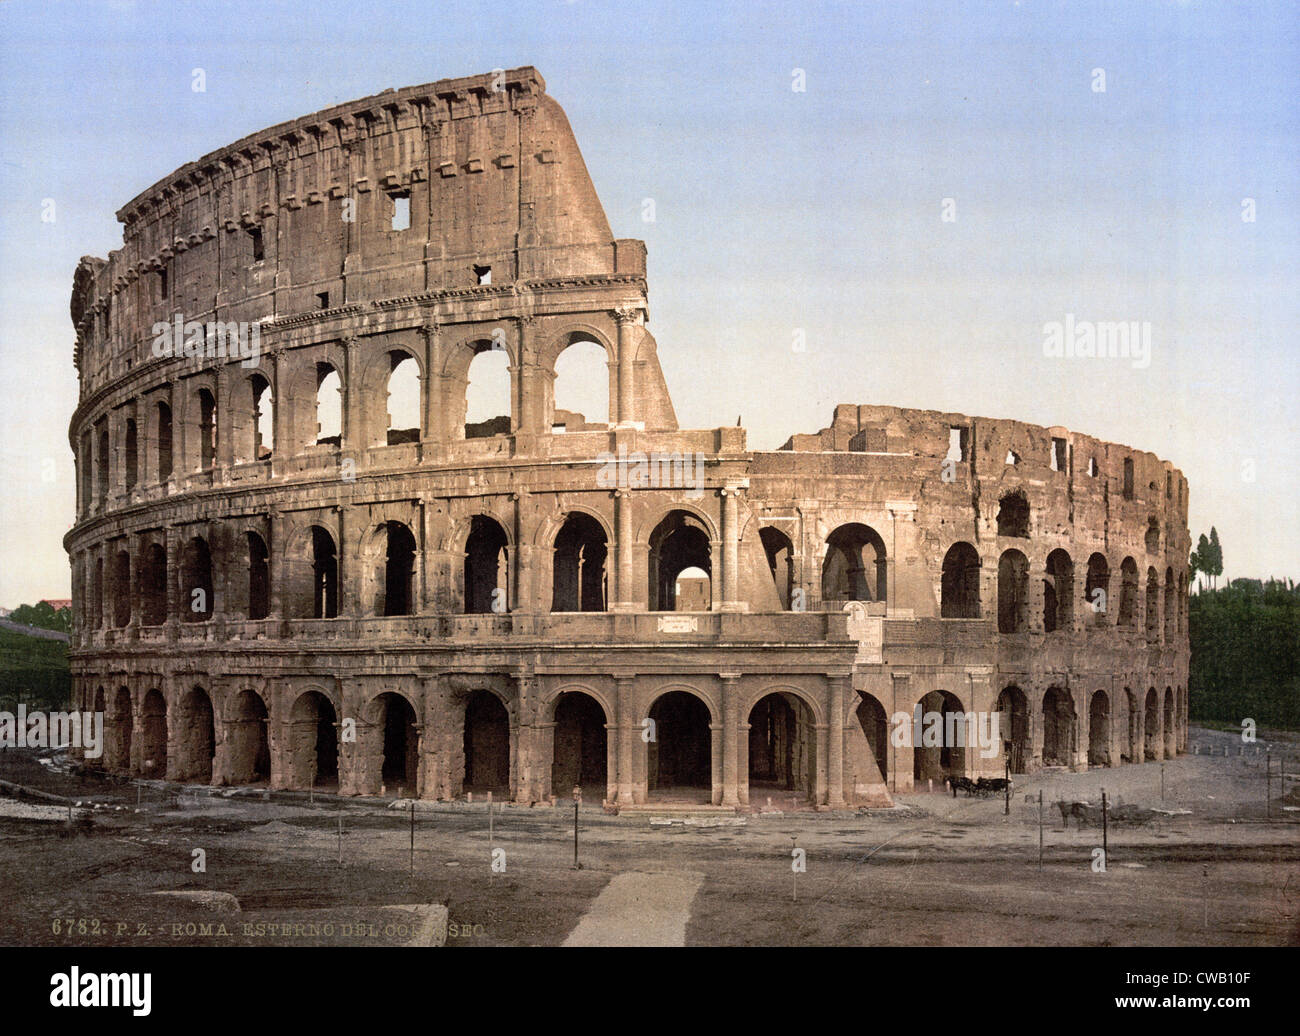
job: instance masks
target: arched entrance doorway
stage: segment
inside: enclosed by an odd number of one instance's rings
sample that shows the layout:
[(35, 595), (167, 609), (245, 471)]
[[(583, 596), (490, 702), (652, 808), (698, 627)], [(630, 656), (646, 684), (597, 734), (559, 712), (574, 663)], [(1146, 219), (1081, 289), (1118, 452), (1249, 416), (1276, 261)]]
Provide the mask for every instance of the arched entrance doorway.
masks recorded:
[(476, 690), (469, 698), (466, 704), (464, 731), (464, 753), (465, 765), (463, 787), (466, 792), (485, 793), (489, 790), (500, 797), (508, 797), (510, 790), (510, 744), (509, 717), (505, 707), (496, 695), (486, 690)]
[(608, 778), (608, 747), (605, 711), (596, 699), (582, 692), (572, 691), (561, 694), (555, 709), (554, 748), (551, 778), (551, 792), (558, 798), (568, 797), (575, 786), (581, 787), (586, 798), (606, 797)]
[(1045, 766), (1071, 766), (1074, 749), (1076, 717), (1072, 699), (1064, 689), (1053, 686), (1045, 693), (1043, 701), (1043, 762)]
[(754, 797), (776, 795), (787, 797), (791, 791), (799, 801), (807, 802), (813, 799), (816, 768), (816, 731), (811, 708), (796, 695), (786, 692), (774, 692), (763, 697), (753, 707), (749, 716), (748, 755), (748, 778), (750, 795)]
[(1161, 758), (1160, 749), (1161, 745), (1159, 723), (1160, 725), (1160, 711), (1159, 698), (1155, 688), (1151, 686), (1147, 693), (1144, 704), (1144, 760), (1156, 760)]
[(188, 692), (181, 702), (181, 726), (185, 732), (185, 742), (181, 747), (183, 754), (181, 764), (178, 768), (177, 779), (210, 783), (213, 776), (213, 764), (215, 745), (214, 712), (210, 697), (204, 688), (196, 686)]
[(144, 777), (165, 779), (167, 771), (167, 757), (168, 739), (166, 702), (160, 691), (152, 688), (146, 695), (142, 705), (141, 770)]
[(691, 802), (712, 801), (712, 762), (711, 717), (707, 705), (695, 695), (682, 691), (670, 691), (659, 697), (650, 708), (649, 717), (653, 722), (654, 739), (648, 742), (647, 785), (649, 794), (656, 799), (674, 799)]
[(290, 787), (300, 790), (315, 788), (334, 791), (338, 786), (338, 741), (336, 713), (332, 703), (325, 695), (317, 691), (308, 691), (299, 696), (291, 709), (290, 726)]
[(1088, 762), (1089, 766), (1110, 766), (1110, 750), (1111, 728), (1109, 699), (1105, 692), (1098, 690), (1092, 697), (1089, 710), (1089, 743)]
[[(964, 710), (959, 700), (952, 693), (942, 690), (934, 690), (924, 696), (918, 705), (922, 712), (920, 742), (913, 745), (913, 779), (917, 782), (932, 780), (940, 783), (950, 777), (965, 775), (967, 751), (971, 733), (967, 726)], [(914, 722), (911, 734), (915, 737), (916, 726)]]
[(1003, 742), (1001, 748), (1009, 753), (1008, 764), (1011, 773), (1022, 774), (1027, 772), (1027, 763), (1030, 753), (1029, 709), (1027, 697), (1019, 687), (1013, 684), (1004, 688), (998, 697), (997, 710), (1000, 714), (999, 725), (999, 735)]
[(111, 731), (106, 727), (106, 744), (107, 768), (116, 772), (129, 772), (131, 768), (131, 751), (133, 728), (133, 716), (130, 692), (127, 687), (120, 687), (115, 694), (113, 715), (114, 719)]
[(382, 748), (380, 772), (381, 794), (416, 795), (418, 787), (419, 761), (419, 737), (415, 710), (404, 696), (395, 692), (384, 692), (373, 699), (376, 711), (374, 722), (382, 733)]
[(228, 747), (227, 763), (229, 779), (232, 784), (249, 784), (269, 781), (271, 768), (268, 732), (268, 711), (261, 697), (253, 690), (243, 690), (236, 695), (229, 710), (227, 743)]

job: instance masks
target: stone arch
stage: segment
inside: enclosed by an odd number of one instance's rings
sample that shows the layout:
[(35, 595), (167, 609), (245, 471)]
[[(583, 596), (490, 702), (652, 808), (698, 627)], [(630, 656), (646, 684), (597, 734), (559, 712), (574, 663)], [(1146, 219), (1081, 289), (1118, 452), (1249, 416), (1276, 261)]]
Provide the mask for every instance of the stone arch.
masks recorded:
[(375, 739), (383, 794), (393, 794), (395, 789), (400, 789), (399, 794), (408, 794), (413, 797), (418, 794), (420, 761), (420, 743), (417, 705), (408, 695), (399, 690), (386, 690), (372, 697), (365, 707), (365, 718), (370, 727), (371, 738)]
[(1032, 751), (1030, 731), (1030, 718), (1028, 698), (1018, 685), (1013, 683), (1005, 686), (999, 695), (996, 710), (1000, 715), (999, 726), (1004, 752), (1010, 744), (1007, 762), (1010, 773), (1022, 774), (1028, 772), (1028, 764)]
[(1090, 555), (1086, 572), (1084, 592), (1084, 602), (1086, 613), (1090, 615), (1093, 624), (1097, 626), (1107, 626), (1110, 608), (1110, 573), (1109, 564), (1105, 555), (1099, 552), (1095, 552)]
[[(943, 689), (934, 689), (923, 695), (916, 704), (921, 711), (921, 741), (913, 744), (913, 778), (916, 783), (932, 779), (941, 782), (949, 778), (964, 775), (967, 764), (967, 754), (974, 746), (965, 718), (965, 710), (959, 698), (951, 692)], [(915, 733), (915, 724), (911, 733)]]
[(315, 365), (315, 396), (314, 401), (315, 435), (309, 440), (317, 445), (329, 445), (337, 447), (341, 445), (345, 409), (346, 387), (339, 367), (329, 361), (318, 361)]
[(247, 615), (250, 620), (259, 620), (267, 618), (270, 613), (270, 555), (265, 539), (256, 530), (245, 530), (245, 542), (247, 550)]
[(684, 508), (675, 508), (668, 511), (647, 538), (648, 555), (647, 570), (649, 611), (671, 611), (677, 608), (677, 581), (682, 572), (692, 568), (699, 569), (713, 581), (712, 546), (709, 528), (694, 511)]
[(212, 552), (205, 537), (195, 536), (188, 540), (182, 548), (180, 569), (181, 589), (181, 621), (186, 622), (202, 622), (211, 619), (214, 613), (214, 585)]
[(1159, 598), (1159, 577), (1157, 571), (1153, 566), (1149, 566), (1147, 572), (1145, 599), (1145, 631), (1149, 640), (1158, 639), (1160, 627)]
[(652, 796), (698, 800), (700, 791), (706, 788), (711, 801), (714, 781), (712, 727), (716, 725), (715, 711), (711, 702), (694, 688), (680, 685), (660, 689), (650, 703), (646, 714), (653, 723), (654, 738), (647, 743), (647, 791)]
[(1058, 630), (1068, 632), (1072, 629), (1073, 619), (1074, 565), (1069, 553), (1062, 548), (1051, 550), (1046, 560), (1043, 585), (1044, 597), (1044, 631), (1050, 633)]
[(759, 528), (759, 536), (782, 609), (790, 610), (795, 584), (794, 566), (795, 562), (794, 546), (790, 537), (783, 531), (774, 526), (769, 525)]
[(826, 551), (822, 566), (821, 594), (824, 602), (871, 601), (887, 601), (887, 552), (883, 538), (875, 529), (858, 522), (849, 522), (836, 527), (826, 538)]
[(980, 589), (980, 577), (981, 561), (979, 553), (969, 542), (959, 541), (952, 544), (944, 556), (941, 575), (941, 617), (979, 619), (981, 614)]
[(1177, 727), (1175, 707), (1174, 692), (1172, 687), (1167, 687), (1164, 696), (1163, 720), (1164, 752), (1165, 759), (1177, 756)]
[(593, 343), (601, 347), (606, 353), (607, 362), (612, 366), (618, 363), (617, 349), (611, 337), (601, 328), (589, 323), (581, 322), (565, 323), (563, 329), (549, 336), (540, 351), (537, 358), (538, 365), (545, 370), (553, 372), (559, 356), (572, 345), (584, 341)]
[(397, 346), (388, 350), (372, 364), (372, 368), (382, 373), (385, 405), (382, 411), (386, 418), (383, 432), (376, 431), (371, 437), (375, 444), (395, 445), (420, 441), (423, 427), (422, 403), (426, 389), (423, 365), (416, 352)]
[(573, 512), (567, 516), (556, 535), (552, 547), (552, 612), (602, 612), (606, 610), (608, 595), (608, 572), (609, 540), (604, 525), (584, 512)]
[(791, 689), (769, 690), (753, 703), (746, 714), (748, 726), (748, 781), (750, 794), (763, 795), (765, 791), (792, 792), (802, 796), (805, 802), (813, 801), (816, 787), (817, 757), (817, 721), (804, 696)]
[(1043, 763), (1047, 766), (1072, 766), (1077, 733), (1077, 717), (1072, 696), (1064, 688), (1054, 685), (1047, 689), (1042, 699), (1043, 745)]
[(141, 703), (141, 726), (140, 771), (146, 777), (161, 779), (167, 776), (168, 748), (168, 713), (167, 702), (160, 690), (153, 688), (146, 692)]
[(1120, 577), (1120, 597), (1118, 613), (1118, 623), (1120, 627), (1131, 629), (1135, 626), (1138, 588), (1138, 571), (1135, 559), (1126, 555), (1121, 564)]
[(1129, 687), (1125, 687), (1123, 700), (1126, 707), (1127, 724), (1125, 750), (1121, 755), (1122, 761), (1129, 763), (1139, 763), (1143, 761), (1143, 733), (1141, 721), (1141, 713), (1136, 696)]
[(468, 614), (505, 613), (511, 609), (509, 569), (512, 546), (506, 527), (490, 515), (477, 514), (472, 516), (466, 526), (463, 569), (464, 611)]
[(205, 688), (196, 684), (180, 700), (177, 710), (178, 726), (183, 735), (178, 746), (180, 758), (177, 763), (175, 777), (179, 780), (192, 780), (210, 784), (214, 776), (214, 760), (216, 748), (215, 714), (211, 698)]
[(998, 629), (1001, 634), (1026, 632), (1029, 627), (1028, 604), (1028, 560), (1024, 553), (1015, 549), (1008, 549), (1000, 556), (998, 570)]
[(489, 340), (480, 340), (469, 346), (472, 350), (462, 379), (457, 381), (457, 388), (463, 386), (463, 422), (460, 429), (465, 440), (511, 434), (516, 425), (513, 377), (516, 361), (509, 347), (496, 346)]
[(105, 724), (105, 742), (106, 768), (114, 772), (130, 772), (132, 768), (132, 742), (134, 721), (132, 697), (129, 689), (121, 685), (115, 693), (113, 699), (112, 724)]
[(1158, 760), (1162, 758), (1162, 747), (1160, 735), (1160, 706), (1158, 693), (1154, 687), (1150, 687), (1144, 700), (1144, 759), (1149, 760)]
[(1170, 643), (1175, 639), (1177, 622), (1176, 589), (1175, 591), (1174, 573), (1172, 567), (1166, 567), (1163, 599), (1164, 643)]
[[(571, 331), (563, 347), (542, 369), (544, 373), (541, 383), (544, 394), (543, 415), (546, 429), (552, 429), (561, 413), (575, 413), (582, 415), (584, 423), (606, 427), (613, 422), (613, 402), (617, 396), (614, 378), (616, 362), (608, 345), (596, 336), (583, 331)], [(590, 382), (580, 385), (574, 383), (598, 361), (597, 357), (604, 360), (604, 369), (598, 375), (592, 374)]]
[(131, 559), (127, 550), (121, 549), (113, 554), (112, 576), (109, 593), (112, 606), (112, 626), (120, 628), (126, 627), (131, 621), (132, 604), (131, 585)]
[(415, 614), (416, 608), (416, 564), (419, 553), (416, 537), (408, 523), (390, 518), (374, 523), (361, 538), (358, 553), (364, 572), (363, 599), (367, 601), (371, 614), (379, 616), (398, 616)]
[(464, 768), (462, 787), (467, 792), (492, 792), (503, 797), (509, 797), (512, 776), (511, 721), (509, 707), (493, 689), (478, 688), (470, 692), (464, 701), (464, 732), (463, 736)]
[(591, 788), (599, 788), (603, 798), (608, 793), (610, 770), (609, 713), (602, 701), (587, 690), (571, 686), (556, 693), (547, 708), (554, 721), (554, 746), (552, 758), (551, 781), (552, 793), (558, 796), (569, 795), (573, 786), (581, 787), (585, 793)]
[(330, 697), (321, 690), (313, 688), (305, 690), (297, 696), (290, 710), (289, 727), (289, 746), (288, 787), (299, 790), (315, 788), (337, 788), (339, 771), (338, 721), (336, 708)]
[(1097, 690), (1091, 697), (1089, 708), (1089, 733), (1088, 766), (1111, 766), (1111, 712), (1109, 695), (1103, 690)]
[(854, 717), (858, 723), (870, 749), (882, 783), (888, 783), (890, 771), (894, 768), (891, 763), (892, 756), (889, 734), (889, 717), (882, 703), (874, 696), (865, 692), (859, 692), (859, 700), (854, 710)]
[(250, 688), (243, 688), (229, 695), (224, 709), (226, 733), (226, 775), (230, 783), (238, 785), (269, 782), (271, 777), (271, 757), (269, 741), (270, 716), (266, 701), (260, 693)]
[(1030, 538), (1030, 505), (1023, 489), (1016, 489), (1002, 495), (999, 501), (999, 507), (996, 518), (997, 524), (997, 536), (1002, 537)]

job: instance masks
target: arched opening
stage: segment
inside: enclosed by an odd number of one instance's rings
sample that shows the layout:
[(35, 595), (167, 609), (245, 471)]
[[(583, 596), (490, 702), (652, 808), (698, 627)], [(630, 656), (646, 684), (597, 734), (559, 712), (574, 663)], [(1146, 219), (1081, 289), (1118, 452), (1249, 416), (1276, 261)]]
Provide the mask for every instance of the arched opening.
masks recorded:
[(167, 723), (167, 705), (162, 693), (156, 689), (151, 689), (146, 695), (142, 704), (141, 717), (141, 773), (148, 778), (165, 779), (167, 771), (168, 728)]
[(252, 457), (259, 461), (269, 459), (272, 455), (274, 440), (273, 399), (270, 384), (266, 378), (259, 374), (254, 374), (251, 379), (251, 388), (253, 400), (252, 426), (253, 446)]
[(141, 620), (144, 626), (157, 626), (165, 623), (167, 616), (167, 558), (165, 549), (156, 542), (147, 546), (144, 550), (139, 568)]
[(913, 779), (917, 782), (932, 780), (940, 783), (950, 777), (964, 776), (968, 748), (974, 749), (978, 743), (973, 739), (978, 732), (969, 727), (960, 701), (951, 693), (943, 690), (935, 690), (926, 694), (916, 706), (921, 712), (921, 735), (919, 743), (913, 745)]
[(1146, 553), (1151, 554), (1157, 554), (1159, 550), (1160, 529), (1158, 520), (1155, 516), (1151, 516), (1148, 520), (1147, 528), (1144, 537), (1144, 545)]
[(711, 581), (708, 573), (699, 567), (691, 566), (680, 571), (674, 584), (674, 610), (680, 612), (707, 611), (711, 609), (712, 601)]
[(172, 410), (166, 402), (157, 402), (156, 407), (157, 473), (157, 481), (164, 482), (170, 478), (173, 469), (172, 444)]
[(91, 603), (92, 611), (92, 626), (96, 629), (102, 628), (104, 621), (104, 563), (102, 557), (96, 557), (92, 573)]
[(1072, 697), (1062, 688), (1053, 686), (1045, 693), (1043, 701), (1043, 762), (1045, 766), (1071, 766), (1076, 736), (1076, 716)]
[(1000, 497), (997, 519), (998, 536), (1028, 538), (1030, 534), (1030, 507), (1024, 492), (1017, 490)]
[(265, 619), (269, 614), (270, 600), (269, 551), (262, 537), (255, 532), (249, 531), (246, 535), (248, 555), (248, 617), (253, 620)]
[(1098, 690), (1092, 697), (1089, 710), (1089, 739), (1088, 762), (1089, 766), (1111, 766), (1110, 749), (1111, 727), (1109, 698), (1105, 692)]
[(1028, 698), (1019, 687), (1013, 684), (1005, 687), (1000, 694), (996, 705), (999, 713), (999, 732), (1003, 743), (1002, 748), (1007, 754), (1007, 763), (1011, 773), (1022, 774), (1027, 772), (1027, 765), (1031, 752)]
[(109, 434), (106, 424), (101, 424), (98, 436), (98, 447), (96, 471), (97, 475), (97, 503), (101, 509), (106, 506), (110, 480), (110, 463)]
[(491, 342), (483, 341), (475, 344), (475, 353), (467, 371), (466, 411), (464, 438), (471, 439), (507, 435), (511, 430), (511, 403), (510, 360), (507, 351), (501, 348), (493, 348)]
[(414, 358), (404, 352), (394, 351), (389, 354), (390, 364), (390, 373), (387, 384), (387, 406), (388, 424), (386, 441), (388, 445), (418, 442), (421, 434), (420, 406), (421, 394), (419, 367)]
[(1138, 572), (1135, 560), (1131, 557), (1124, 557), (1121, 566), (1121, 576), (1120, 599), (1118, 617), (1118, 626), (1125, 628), (1131, 628), (1135, 626), (1136, 618), (1136, 608), (1138, 588)]
[(601, 798), (605, 797), (608, 769), (608, 754), (606, 718), (602, 705), (587, 693), (573, 691), (561, 694), (555, 709), (555, 737), (551, 781), (552, 793), (559, 797), (569, 796), (573, 787), (581, 787), (586, 795), (598, 791)]
[(131, 567), (129, 554), (123, 549), (115, 555), (110, 595), (112, 603), (113, 625), (120, 628), (129, 625), (131, 617)]
[(99, 686), (94, 690), (91, 700), (91, 706), (92, 714), (104, 717), (104, 741), (100, 758), (96, 760), (85, 759), (87, 766), (112, 769), (108, 742), (108, 733), (111, 717), (107, 716), (105, 695), (103, 687)]
[(596, 425), (607, 426), (610, 420), (608, 356), (604, 347), (592, 340), (575, 334), (556, 360), (554, 369), (552, 431), (581, 429), (582, 425)]
[(133, 489), (138, 482), (138, 437), (136, 421), (132, 418), (128, 418), (126, 422), (124, 439), (125, 461), (125, 483), (127, 490)]
[(648, 754), (647, 773), (649, 794), (658, 799), (676, 799), (695, 802), (710, 801), (712, 796), (712, 762), (711, 719), (709, 709), (700, 698), (685, 691), (670, 691), (658, 697), (649, 710), (649, 717), (653, 724), (653, 739), (647, 743)]
[[(711, 579), (711, 561), (709, 535), (699, 518), (687, 511), (674, 510), (661, 520), (649, 537), (648, 577), (649, 581), (649, 611), (667, 611), (680, 610), (677, 597), (678, 578), (686, 569), (695, 568)], [(707, 610), (697, 606), (694, 610)]]
[(839, 603), (850, 601), (885, 601), (887, 596), (887, 561), (884, 541), (874, 529), (859, 523), (849, 523), (836, 528), (827, 538), (827, 551), (822, 570), (822, 597), (824, 602)]
[(1174, 574), (1172, 568), (1167, 568), (1165, 575), (1163, 610), (1164, 624), (1164, 639), (1167, 644), (1175, 639), (1177, 618)]
[(510, 737), (508, 712), (498, 697), (487, 690), (477, 690), (471, 694), (466, 704), (464, 731), (464, 791), (482, 793), (490, 791), (501, 797), (508, 797), (510, 788)]
[(1059, 630), (1070, 631), (1073, 621), (1073, 583), (1074, 573), (1072, 559), (1066, 551), (1058, 548), (1050, 553), (1047, 558), (1043, 585), (1044, 595), (1044, 631), (1050, 633)]
[(981, 559), (974, 547), (966, 542), (957, 542), (950, 547), (943, 559), (941, 581), (941, 618), (971, 618), (976, 619), (980, 617), (980, 577)]
[(748, 767), (749, 789), (752, 797), (773, 793), (795, 792), (805, 803), (813, 799), (816, 768), (816, 730), (811, 709), (796, 695), (784, 692), (776, 692), (763, 697), (754, 706), (749, 715)]
[(1007, 634), (1022, 632), (1028, 629), (1028, 560), (1022, 552), (1012, 549), (1004, 552), (999, 560), (998, 575), (998, 625), (1000, 633)]
[(1109, 571), (1107, 559), (1101, 553), (1093, 553), (1089, 559), (1085, 582), (1085, 600), (1094, 625), (1104, 627), (1107, 623), (1109, 604)]
[(566, 518), (554, 541), (552, 612), (600, 612), (606, 610), (607, 592), (606, 578), (607, 540), (603, 527), (593, 517), (579, 512), (571, 514)]
[(182, 598), (181, 619), (186, 622), (208, 621), (213, 616), (214, 594), (211, 554), (206, 541), (201, 537), (195, 537), (188, 541), (182, 551), (181, 571), (182, 587)]
[(180, 726), (185, 732), (186, 742), (182, 747), (185, 756), (177, 778), (205, 783), (212, 782), (215, 745), (214, 712), (211, 700), (204, 688), (196, 686), (189, 691), (181, 702)]
[(340, 445), (342, 434), (342, 389), (341, 378), (333, 366), (324, 362), (318, 362), (316, 366), (316, 424), (317, 432), (315, 442), (319, 445)]
[(1164, 758), (1171, 758), (1177, 754), (1177, 727), (1175, 719), (1175, 708), (1174, 693), (1172, 687), (1167, 687), (1165, 692), (1164, 705)]
[(862, 697), (856, 708), (855, 713), (859, 724), (869, 746), (882, 782), (887, 782), (891, 763), (888, 717), (882, 704), (872, 695), (860, 692)]
[(105, 726), (105, 744), (106, 768), (114, 772), (129, 772), (131, 768), (131, 750), (134, 720), (130, 693), (127, 687), (119, 687), (114, 697), (113, 716), (113, 723)]
[(1145, 631), (1148, 639), (1155, 640), (1158, 636), (1160, 626), (1159, 609), (1159, 579), (1155, 567), (1148, 567), (1145, 600)]
[(1121, 761), (1125, 763), (1141, 762), (1143, 758), (1143, 732), (1141, 724), (1141, 716), (1136, 697), (1132, 691), (1127, 686), (1124, 690), (1124, 701), (1127, 712), (1127, 734), (1124, 749), (1121, 754)]
[(328, 531), (319, 526), (311, 526), (313, 558), (312, 564), (314, 611), (314, 618), (335, 618), (338, 614), (338, 569), (336, 549), (333, 538)]
[(203, 471), (213, 467), (216, 455), (216, 401), (211, 391), (205, 388), (198, 390), (197, 397), (199, 416), (198, 430), (199, 434), (200, 466)]
[(332, 790), (338, 787), (338, 740), (336, 711), (328, 697), (317, 691), (306, 691), (297, 698), (291, 710), (290, 721), (290, 775), (291, 787), (298, 790), (317, 788)]
[(508, 612), (510, 606), (509, 593), (508, 542), (505, 531), (495, 519), (482, 515), (472, 517), (470, 532), (466, 541), (464, 567), (465, 613), (472, 614)]
[(771, 526), (766, 526), (760, 529), (760, 537), (781, 605), (783, 610), (790, 610), (794, 586), (794, 566), (793, 545), (790, 537), (780, 530)]
[(227, 722), (227, 736), (229, 781), (234, 784), (249, 784), (269, 781), (271, 768), (268, 734), (268, 711), (261, 697), (253, 690), (244, 690), (237, 693), (230, 707), (230, 718)]
[(418, 787), (419, 761), (419, 737), (416, 714), (411, 704), (403, 695), (393, 692), (383, 692), (373, 700), (378, 712), (376, 719), (378, 728), (382, 733), (382, 756), (380, 772), (383, 794), (416, 795)]
[(1144, 760), (1155, 760), (1161, 757), (1160, 749), (1161, 745), (1160, 732), (1160, 710), (1159, 697), (1155, 687), (1150, 687), (1147, 693), (1144, 704)]
[(413, 592), (416, 544), (412, 532), (404, 523), (388, 520), (386, 528), (385, 583), (383, 614), (388, 617), (413, 614)]

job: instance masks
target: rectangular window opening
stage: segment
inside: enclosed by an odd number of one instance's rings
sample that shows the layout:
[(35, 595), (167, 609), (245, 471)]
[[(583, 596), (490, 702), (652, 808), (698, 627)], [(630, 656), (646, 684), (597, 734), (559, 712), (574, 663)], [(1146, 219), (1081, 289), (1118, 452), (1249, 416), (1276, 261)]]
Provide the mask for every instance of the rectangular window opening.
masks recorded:
[(491, 274), (491, 267), (488, 265), (475, 265), (473, 269), (478, 285), (489, 285), (492, 283)]
[(1065, 439), (1053, 437), (1052, 442), (1052, 449), (1050, 463), (1051, 470), (1061, 472), (1067, 471), (1068, 465), (1068, 447)]
[(169, 297), (169, 287), (168, 270), (164, 267), (159, 270), (159, 295), (160, 299), (165, 300)]
[(252, 247), (252, 257), (254, 262), (262, 261), (264, 258), (263, 236), (260, 228), (251, 228), (247, 231), (251, 239)]
[(321, 310), (325, 310), (329, 308), (330, 304), (330, 293), (326, 291), (317, 294), (316, 297), (318, 301), (318, 308)]
[(405, 192), (391, 195), (394, 207), (391, 222), (391, 231), (403, 231), (410, 228), (410, 194)]

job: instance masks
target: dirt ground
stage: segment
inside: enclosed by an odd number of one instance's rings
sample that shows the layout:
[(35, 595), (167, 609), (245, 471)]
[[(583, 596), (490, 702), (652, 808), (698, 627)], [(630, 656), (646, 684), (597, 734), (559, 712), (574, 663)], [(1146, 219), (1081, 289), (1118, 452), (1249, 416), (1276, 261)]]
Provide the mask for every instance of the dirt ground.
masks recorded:
[[(375, 801), (306, 801), (304, 796), (112, 782), (55, 772), (24, 751), (0, 751), (0, 779), (81, 799), (90, 833), (71, 833), (65, 819), (0, 797), (0, 945), (402, 945), (417, 931), (416, 904), (444, 903), (449, 910), (448, 946), (560, 945), (614, 875), (630, 871), (698, 871), (706, 876), (690, 907), (687, 945), (1300, 945), (1300, 808), (1300, 781), (1286, 779), (1289, 797), (1281, 801), (1279, 765), (1300, 774), (1300, 743), (1272, 738), (1271, 820), (1265, 816), (1265, 750), (1239, 755), (1240, 737), (1193, 727), (1193, 753), (1161, 764), (1017, 777), (1007, 816), (1003, 798), (965, 798), (938, 792), (899, 796), (897, 809), (852, 813), (780, 812), (718, 817), (606, 816), (597, 805), (581, 808), (578, 869), (574, 869), (572, 808), (496, 807), (491, 838), (485, 803), (423, 804), (415, 811), (413, 869), (410, 812)], [(1156, 822), (1109, 827), (1105, 872), (1095, 869), (1102, 831), (1062, 820), (1056, 799), (1099, 801), (1104, 787), (1111, 805), (1166, 809)], [(228, 893), (221, 904), (156, 894), (175, 891)], [(806, 853), (806, 873), (792, 872), (792, 849)], [(1043, 791), (1042, 863), (1039, 867), (1039, 791)]]

